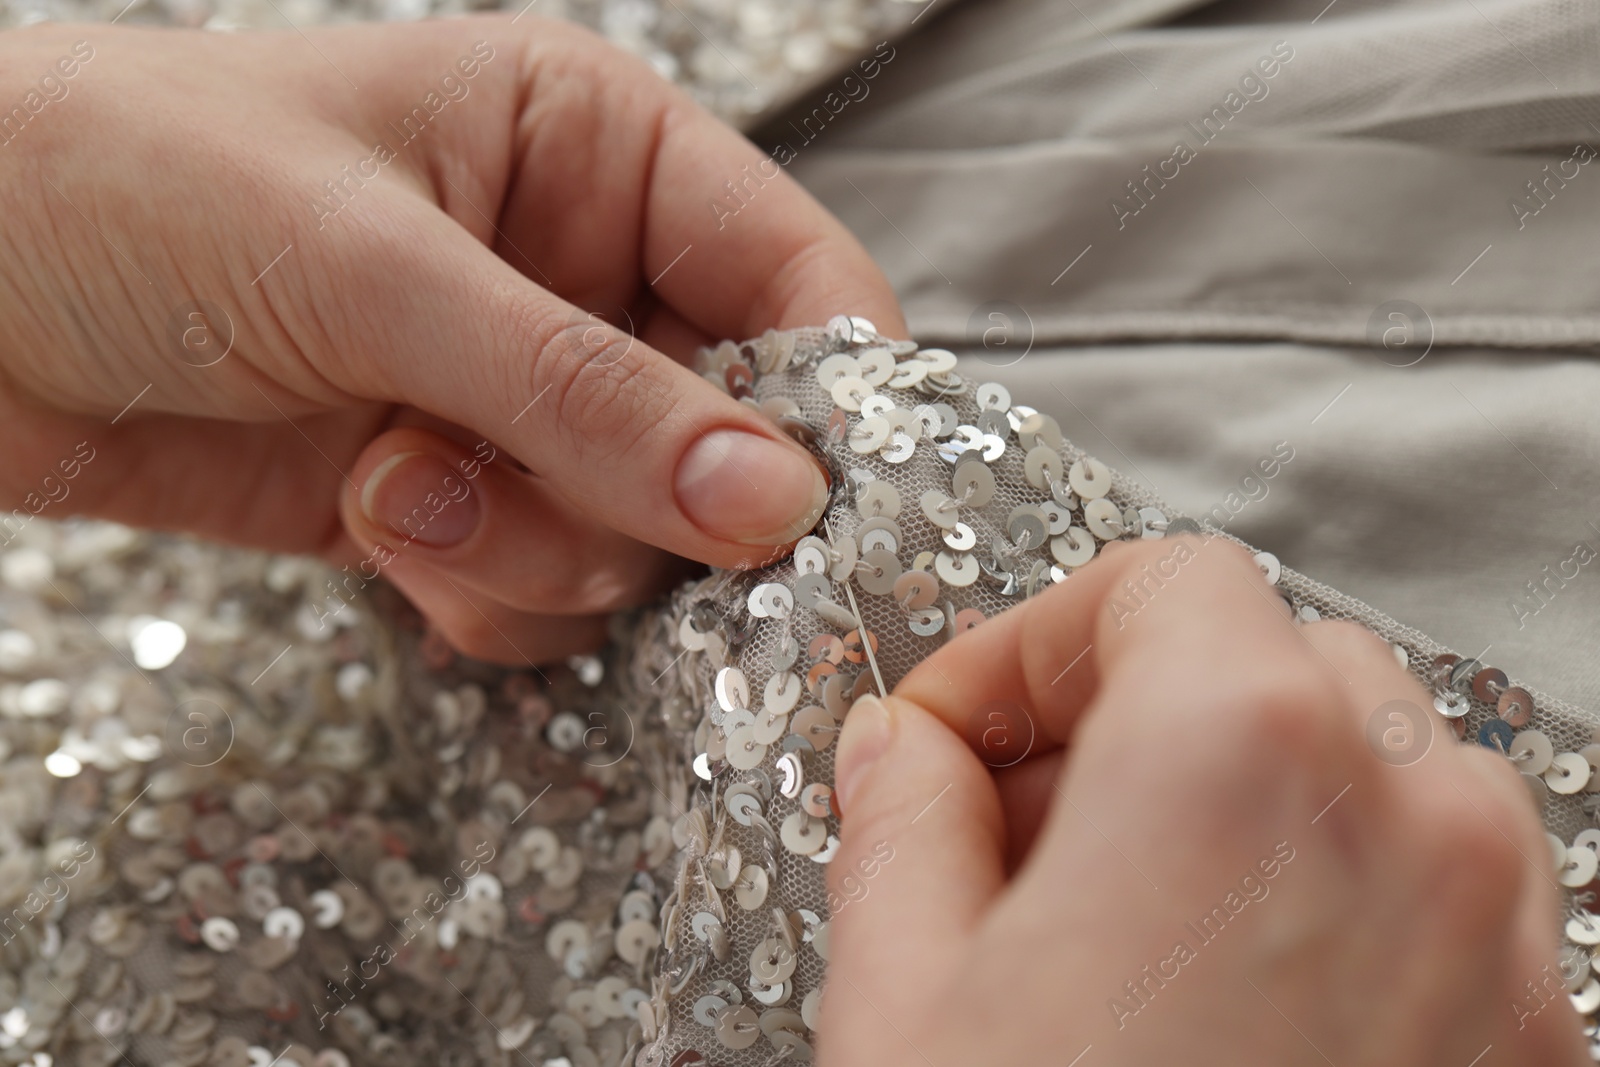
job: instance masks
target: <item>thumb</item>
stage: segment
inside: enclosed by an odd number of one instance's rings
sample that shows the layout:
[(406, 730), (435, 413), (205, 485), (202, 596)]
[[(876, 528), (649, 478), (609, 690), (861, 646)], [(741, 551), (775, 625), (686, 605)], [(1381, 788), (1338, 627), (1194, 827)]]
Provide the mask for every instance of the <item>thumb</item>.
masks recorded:
[(362, 332), (335, 340), (347, 366), (337, 382), (345, 391), (408, 403), (475, 432), (509, 451), (588, 519), (671, 552), (720, 566), (750, 565), (804, 535), (818, 521), (827, 499), (828, 485), (818, 464), (753, 406), (737, 401), (680, 364), (531, 283), (440, 212), (414, 207), (398, 209), (386, 228), (348, 226), (339, 254), (349, 290), (383, 311), (362, 319)]
[(923, 976), (936, 970), (977, 921), (1003, 885), (1004, 832), (999, 797), (988, 771), (959, 736), (921, 707), (901, 698), (859, 698), (848, 713), (839, 742), (836, 765), (842, 826), (841, 848), (830, 865), (830, 998), (864, 999), (895, 1019), (895, 1004), (908, 1009)]

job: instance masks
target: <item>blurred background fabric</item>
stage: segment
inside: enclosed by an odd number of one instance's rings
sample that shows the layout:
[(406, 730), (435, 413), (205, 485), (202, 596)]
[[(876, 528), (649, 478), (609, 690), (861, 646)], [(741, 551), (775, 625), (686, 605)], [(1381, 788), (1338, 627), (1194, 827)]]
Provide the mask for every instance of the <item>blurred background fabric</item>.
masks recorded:
[[(1600, 706), (1600, 666), (1592, 652), (1600, 586), (1577, 546), (1600, 551), (1600, 366), (1600, 276), (1591, 267), (1600, 215), (1599, 11), (1569, 0), (1230, 0), (1210, 5), (1072, 0), (995, 0), (928, 16), (865, 100), (798, 153), (789, 169), (864, 240), (903, 298), (914, 338), (962, 351), (969, 366), (1058, 418), (1069, 437), (1142, 480), (1191, 515), (1213, 508), (1281, 441), (1295, 456), (1229, 523), (1227, 530), (1468, 655), (1476, 654), (1581, 706)], [(758, 129), (757, 144), (798, 139), (792, 114)]]

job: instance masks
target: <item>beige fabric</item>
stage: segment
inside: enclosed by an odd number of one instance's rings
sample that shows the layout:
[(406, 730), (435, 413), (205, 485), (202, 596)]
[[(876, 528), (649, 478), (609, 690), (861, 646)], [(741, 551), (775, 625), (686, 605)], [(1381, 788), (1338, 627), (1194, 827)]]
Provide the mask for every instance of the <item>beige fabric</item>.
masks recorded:
[[(1218, 504), (1279, 441), (1291, 444), (1295, 457), (1226, 528), (1297, 568), (1527, 682), (1586, 707), (1600, 708), (1594, 620), (1600, 605), (1600, 561), (1547, 584), (1544, 606), (1525, 587), (1560, 572), (1580, 541), (1600, 551), (1600, 372), (1587, 347), (1600, 339), (1600, 276), (1590, 266), (1600, 221), (1600, 165), (1575, 159), (1600, 146), (1600, 14), (1584, 3), (1468, 0), (1332, 5), (1285, 0), (1213, 5), (1162, 26), (1157, 6), (1008, 1), (958, 8), (904, 43), (873, 98), (803, 151), (790, 169), (865, 240), (903, 296), (918, 341), (975, 352), (972, 367), (1057, 416), (1068, 435), (1194, 514)], [(1279, 41), (1294, 53), (1204, 144), (1192, 130)], [(1365, 344), (1376, 309), (1393, 300), (1413, 303), (1411, 347), (1388, 351)], [(1134, 215), (1124, 182), (1144, 179), (1184, 136), (1195, 153)], [(1397, 325), (1383, 313), (1374, 334)]]

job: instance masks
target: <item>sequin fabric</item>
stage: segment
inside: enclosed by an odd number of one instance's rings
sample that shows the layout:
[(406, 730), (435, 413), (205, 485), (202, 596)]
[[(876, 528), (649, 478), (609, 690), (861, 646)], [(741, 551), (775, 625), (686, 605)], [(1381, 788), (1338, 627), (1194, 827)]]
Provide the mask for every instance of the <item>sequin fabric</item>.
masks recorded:
[(366, 21), (409, 21), (495, 10), (572, 21), (585, 26), (646, 61), (724, 121), (747, 130), (814, 90), (838, 90), (822, 117), (823, 125), (843, 107), (837, 93), (864, 94), (857, 79), (840, 87), (852, 64), (880, 42), (899, 39), (928, 4), (923, 0), (288, 0), (0, 0), (0, 29), (51, 21), (201, 28), (217, 31), (279, 30)]
[[(654, 970), (660, 893), (676, 866), (670, 828), (689, 796), (668, 768), (667, 734), (627, 708), (641, 705), (627, 671), (651, 666), (641, 657), (610, 673), (598, 658), (561, 669), (509, 672), (457, 660), (389, 590), (363, 588), (319, 565), (153, 538), (113, 526), (38, 522), (0, 556), (0, 756), (0, 1063), (181, 1065), (522, 1064), (594, 1067), (627, 1061)], [(618, 619), (618, 649), (641, 644)], [(164, 651), (148, 635), (155, 625), (170, 638)]]
[[(834, 740), (855, 696), (893, 683), (948, 640), (1087, 565), (1110, 542), (1209, 532), (1071, 444), (1054, 422), (990, 384), (963, 378), (951, 353), (882, 338), (862, 319), (705, 350), (700, 371), (813, 449), (830, 470), (835, 491), (822, 523), (786, 557), (751, 571), (714, 571), (654, 608), (617, 617), (607, 652), (554, 669), (509, 671), (457, 660), (390, 590), (303, 560), (273, 558), (86, 523), (29, 523), (0, 554), (0, 1064), (346, 1065), (350, 1064), (739, 1067), (809, 1060), (825, 981), (830, 905), (826, 879), (840, 830), (831, 794)], [(1403, 764), (1434, 736), (1497, 747), (1520, 766), (1551, 830), (1551, 877), (1566, 887), (1563, 967), (1525, 1010), (1565, 993), (1585, 1016), (1600, 1008), (1591, 954), (1600, 940), (1592, 890), (1600, 862), (1594, 717), (1449, 650), (1259, 553), (1257, 561), (1300, 619), (1352, 618), (1381, 634), (1433, 695), (1433, 706), (1372, 736), (1377, 757)]]
[[(1013, 401), (1003, 386), (963, 378), (952, 353), (879, 337), (866, 320), (838, 317), (824, 329), (778, 334), (701, 352), (699, 367), (708, 380), (762, 411), (818, 453), (831, 472), (836, 492), (822, 524), (785, 560), (757, 573), (719, 575), (681, 594), (668, 613), (683, 653), (667, 677), (701, 713), (689, 755), (698, 784), (694, 808), (676, 829), (686, 854), (664, 916), (665, 950), (653, 1001), (641, 1011), (647, 1041), (638, 1067), (766, 1064), (808, 1060), (824, 983), (829, 925), (827, 867), (838, 845), (839, 824), (831, 804), (832, 744), (855, 696), (891, 685), (943, 643), (1088, 564), (1111, 542), (1189, 534), (1228, 537), (1173, 512), (1139, 485), (1071, 444), (1053, 418)], [(1256, 561), (1301, 624), (1324, 618), (1353, 619), (1382, 636), (1433, 696), (1432, 708), (1391, 709), (1368, 729), (1375, 756), (1397, 765), (1419, 759), (1430, 743), (1459, 739), (1496, 748), (1518, 764), (1550, 831), (1552, 877), (1567, 887), (1566, 943), (1559, 983), (1588, 1022), (1595, 1058), (1600, 1059), (1592, 1018), (1600, 999), (1589, 947), (1600, 943), (1600, 920), (1593, 916), (1600, 754), (1593, 715), (1522, 687), (1488, 664), (1457, 655), (1411, 629), (1256, 552)], [(1023, 758), (1029, 737), (1012, 721), (1008, 748), (984, 753), (993, 766)], [(1127, 590), (1113, 609), (1135, 614), (1144, 605), (1138, 590)], [(1528, 990), (1530, 1014), (1559, 993), (1558, 989)], [(1174, 542), (1173, 568), (1192, 551)]]

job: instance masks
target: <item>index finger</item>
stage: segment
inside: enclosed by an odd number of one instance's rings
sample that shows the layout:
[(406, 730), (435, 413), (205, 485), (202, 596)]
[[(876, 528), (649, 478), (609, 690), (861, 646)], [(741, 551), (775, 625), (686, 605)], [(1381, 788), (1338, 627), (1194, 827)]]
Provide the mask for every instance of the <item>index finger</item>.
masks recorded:
[(476, 83), (458, 82), (487, 100), (462, 96), (462, 119), (443, 115), (418, 145), (414, 173), (433, 184), (436, 201), (516, 268), (563, 299), (593, 311), (637, 310), (640, 299), (650, 293), (708, 340), (749, 338), (768, 330), (821, 324), (839, 313), (864, 315), (886, 336), (904, 337), (905, 325), (894, 292), (859, 241), (783, 170), (795, 153), (785, 145), (768, 154), (700, 106), (648, 64), (577, 25), (530, 16), (519, 21), (495, 15), (459, 20), (466, 33), (447, 34), (438, 26), (404, 28), (385, 50), (364, 49), (372, 85), (360, 104), (379, 130), (412, 107), (427, 78), (397, 77), (394, 71), (448, 70), (475, 38), (482, 38)]
[[(818, 518), (827, 490), (816, 464), (767, 420), (647, 346), (583, 316), (584, 309), (631, 308), (653, 291), (673, 313), (651, 319), (646, 339), (658, 341), (673, 319), (708, 339), (824, 321), (839, 312), (868, 314), (886, 333), (904, 330), (890, 288), (859, 244), (785, 174), (763, 179), (736, 218), (719, 217), (708, 206), (742, 172), (771, 173), (754, 146), (709, 116), (647, 66), (575, 28), (531, 19), (516, 27), (496, 18), (391, 31), (387, 49), (364, 49), (374, 92), (361, 103), (373, 122), (408, 105), (419, 86), (391, 70), (449, 70), (456, 55), (481, 55), (475, 87), (427, 133), (407, 161), (447, 215), (404, 209), (376, 193), (363, 193), (362, 212), (338, 219), (343, 274), (375, 309), (339, 359), (348, 391), (402, 400), (479, 431), (511, 451), (593, 520), (681, 555), (722, 566), (749, 564), (803, 535)], [(318, 319), (340, 325), (351, 316), (331, 308)]]
[(974, 715), (988, 706), (1013, 705), (1043, 742), (1035, 751), (1061, 747), (1071, 739), (1086, 708), (1108, 679), (1117, 672), (1154, 672), (1171, 664), (1203, 662), (1237, 669), (1241, 683), (1250, 680), (1241, 656), (1259, 667), (1315, 653), (1293, 629), (1284, 603), (1241, 548), (1227, 539), (1188, 536), (1120, 545), (1058, 585), (962, 635), (912, 670), (894, 692), (923, 706), (972, 740)]

